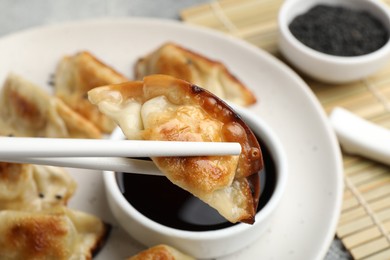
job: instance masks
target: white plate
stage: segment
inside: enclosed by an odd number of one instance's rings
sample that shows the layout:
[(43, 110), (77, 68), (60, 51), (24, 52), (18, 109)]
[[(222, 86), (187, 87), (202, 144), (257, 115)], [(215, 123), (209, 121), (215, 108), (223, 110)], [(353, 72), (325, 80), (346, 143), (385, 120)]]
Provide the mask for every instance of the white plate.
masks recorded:
[[(272, 223), (264, 236), (249, 247), (225, 259), (323, 259), (334, 236), (340, 210), (342, 197), (342, 166), (339, 148), (334, 134), (320, 105), (308, 87), (292, 70), (270, 55), (240, 40), (212, 31), (184, 25), (178, 22), (161, 20), (130, 19), (108, 19), (70, 23), (39, 28), (21, 32), (0, 39), (0, 79), (2, 83), (10, 71), (17, 73), (51, 91), (48, 81), (62, 55), (71, 54), (81, 50), (88, 50), (104, 61), (131, 78), (133, 65), (137, 58), (153, 50), (166, 41), (173, 41), (225, 63), (233, 73), (255, 92), (259, 102), (251, 108), (275, 130), (286, 150), (289, 159), (290, 171), (288, 185), (282, 203), (276, 213)], [(96, 259), (122, 259), (139, 251), (142, 247), (122, 231), (115, 223), (108, 209), (104, 195), (101, 173), (95, 171), (68, 169), (78, 181), (78, 190), (69, 207), (78, 208), (97, 215), (115, 226), (107, 245)]]

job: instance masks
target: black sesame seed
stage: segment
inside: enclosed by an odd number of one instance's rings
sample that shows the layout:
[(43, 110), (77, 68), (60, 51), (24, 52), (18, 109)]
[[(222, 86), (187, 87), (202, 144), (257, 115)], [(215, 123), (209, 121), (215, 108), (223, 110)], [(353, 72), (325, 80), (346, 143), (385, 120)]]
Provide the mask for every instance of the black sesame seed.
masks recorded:
[(192, 60), (187, 58), (186, 61), (187, 66), (188, 65), (192, 65), (193, 64)]
[(192, 90), (194, 94), (195, 92), (195, 94), (204, 92), (204, 90), (200, 87), (196, 85), (192, 85)]
[(379, 20), (369, 13), (365, 11), (354, 10), (342, 7), (323, 5), (316, 5), (305, 13), (296, 17), (290, 24), (289, 28), (292, 34), (300, 41), (307, 46), (318, 51), (328, 54), (339, 56), (358, 56), (373, 52), (384, 46), (389, 39), (389, 32)]
[(54, 87), (55, 83), (54, 84), (55, 80), (55, 74), (51, 73), (53, 74), (50, 74), (48, 81), (48, 85)]

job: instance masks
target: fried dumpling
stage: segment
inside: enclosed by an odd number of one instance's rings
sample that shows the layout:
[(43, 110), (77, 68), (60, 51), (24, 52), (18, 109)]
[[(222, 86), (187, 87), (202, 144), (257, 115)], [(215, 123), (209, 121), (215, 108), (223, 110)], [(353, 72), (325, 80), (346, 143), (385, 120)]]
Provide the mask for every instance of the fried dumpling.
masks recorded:
[(0, 211), (0, 259), (11, 259), (58, 260), (83, 260), (92, 259), (93, 254), (100, 249), (109, 229), (101, 220), (92, 215), (62, 207), (51, 211), (45, 212), (31, 212), (11, 210), (6, 210)]
[(147, 249), (142, 251), (135, 255), (127, 259), (128, 260), (194, 260), (196, 259), (192, 257), (184, 254), (176, 249), (170, 246), (162, 244), (160, 244)]
[(37, 193), (39, 198), (37, 202), (35, 203), (37, 208), (44, 210), (48, 208), (52, 208), (59, 205), (66, 205), (75, 192), (77, 187), (77, 183), (71, 176), (64, 168), (51, 166), (37, 165), (32, 165), (33, 169), (33, 176), (35, 187)]
[(40, 211), (66, 205), (75, 192), (77, 185), (75, 181), (63, 168), (28, 164), (18, 164), (14, 163), (0, 162), (0, 210), (11, 209), (25, 211)]
[(83, 116), (95, 124), (103, 132), (109, 133), (114, 129), (115, 124), (112, 120), (101, 114), (95, 106), (91, 105), (87, 98), (87, 92), (91, 89), (100, 86), (111, 84), (119, 83), (127, 81), (127, 78), (99, 60), (89, 52), (83, 51), (71, 56), (66, 56), (61, 59), (56, 69), (54, 81), (55, 91), (55, 95), (65, 102), (69, 106)]
[(256, 97), (247, 87), (232, 74), (223, 63), (210, 59), (200, 54), (170, 42), (163, 45), (151, 53), (139, 59), (135, 66), (135, 73), (136, 79), (141, 80), (145, 76), (155, 74), (164, 74), (176, 77), (205, 88), (216, 95), (220, 98), (227, 100), (242, 106), (248, 106), (256, 102)]
[(258, 201), (259, 171), (263, 167), (262, 156), (259, 144), (254, 134), (235, 112), (220, 99), (208, 91), (184, 81), (165, 75), (146, 76), (143, 81), (130, 82), (96, 88), (89, 92), (89, 100), (98, 106), (101, 111), (116, 121), (123, 131), (128, 139), (179, 141), (239, 142), (243, 148), (240, 156), (210, 156), (188, 157), (161, 157), (152, 159), (159, 168), (173, 183), (197, 196), (214, 208), (229, 221), (234, 222), (240, 221), (249, 223), (253, 223)]
[(17, 200), (24, 198), (23, 194), (26, 190), (30, 189), (33, 181), (33, 175), (32, 173), (33, 169), (31, 165), (27, 164), (20, 164), (4, 162), (0, 162), (0, 210), (5, 209), (4, 203)]
[(51, 96), (42, 89), (29, 81), (16, 74), (9, 74), (1, 91), (0, 98), (0, 108), (0, 135), (22, 136), (35, 137), (61, 137), (84, 138), (100, 138), (102, 133), (91, 123), (72, 110), (59, 99)]

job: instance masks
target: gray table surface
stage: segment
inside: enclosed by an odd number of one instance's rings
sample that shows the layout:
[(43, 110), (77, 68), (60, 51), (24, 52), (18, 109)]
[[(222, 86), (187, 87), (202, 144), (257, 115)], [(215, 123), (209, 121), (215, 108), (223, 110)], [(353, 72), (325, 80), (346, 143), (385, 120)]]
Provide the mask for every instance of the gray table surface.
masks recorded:
[[(2, 14), (0, 16), (0, 37), (17, 31), (48, 24), (54, 24), (67, 21), (104, 17), (151, 17), (169, 19), (179, 19), (179, 14), (180, 10), (203, 3), (208, 3), (213, 0), (114, 0), (18, 0), (0, 0), (0, 9)], [(341, 242), (335, 239), (331, 245), (327, 254), (324, 260), (340, 260), (351, 259), (348, 253), (344, 251)]]

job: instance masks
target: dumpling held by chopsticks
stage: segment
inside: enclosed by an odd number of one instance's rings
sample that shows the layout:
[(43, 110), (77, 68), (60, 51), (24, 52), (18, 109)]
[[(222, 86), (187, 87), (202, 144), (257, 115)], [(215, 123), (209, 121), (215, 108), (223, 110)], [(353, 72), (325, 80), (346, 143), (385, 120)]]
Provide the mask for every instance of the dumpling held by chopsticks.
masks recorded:
[(243, 148), (240, 156), (208, 156), (186, 157), (165, 157), (151, 158), (154, 162), (170, 181), (193, 194), (214, 208), (231, 223), (240, 222), (253, 223), (259, 196), (259, 178), (258, 173), (263, 167), (262, 155), (259, 144), (254, 134), (235, 112), (224, 102), (208, 91), (184, 81), (168, 76), (156, 75), (145, 77), (143, 81), (137, 81), (99, 87), (88, 92), (90, 101), (98, 106), (101, 112), (114, 119), (129, 139), (178, 141), (239, 142)]

